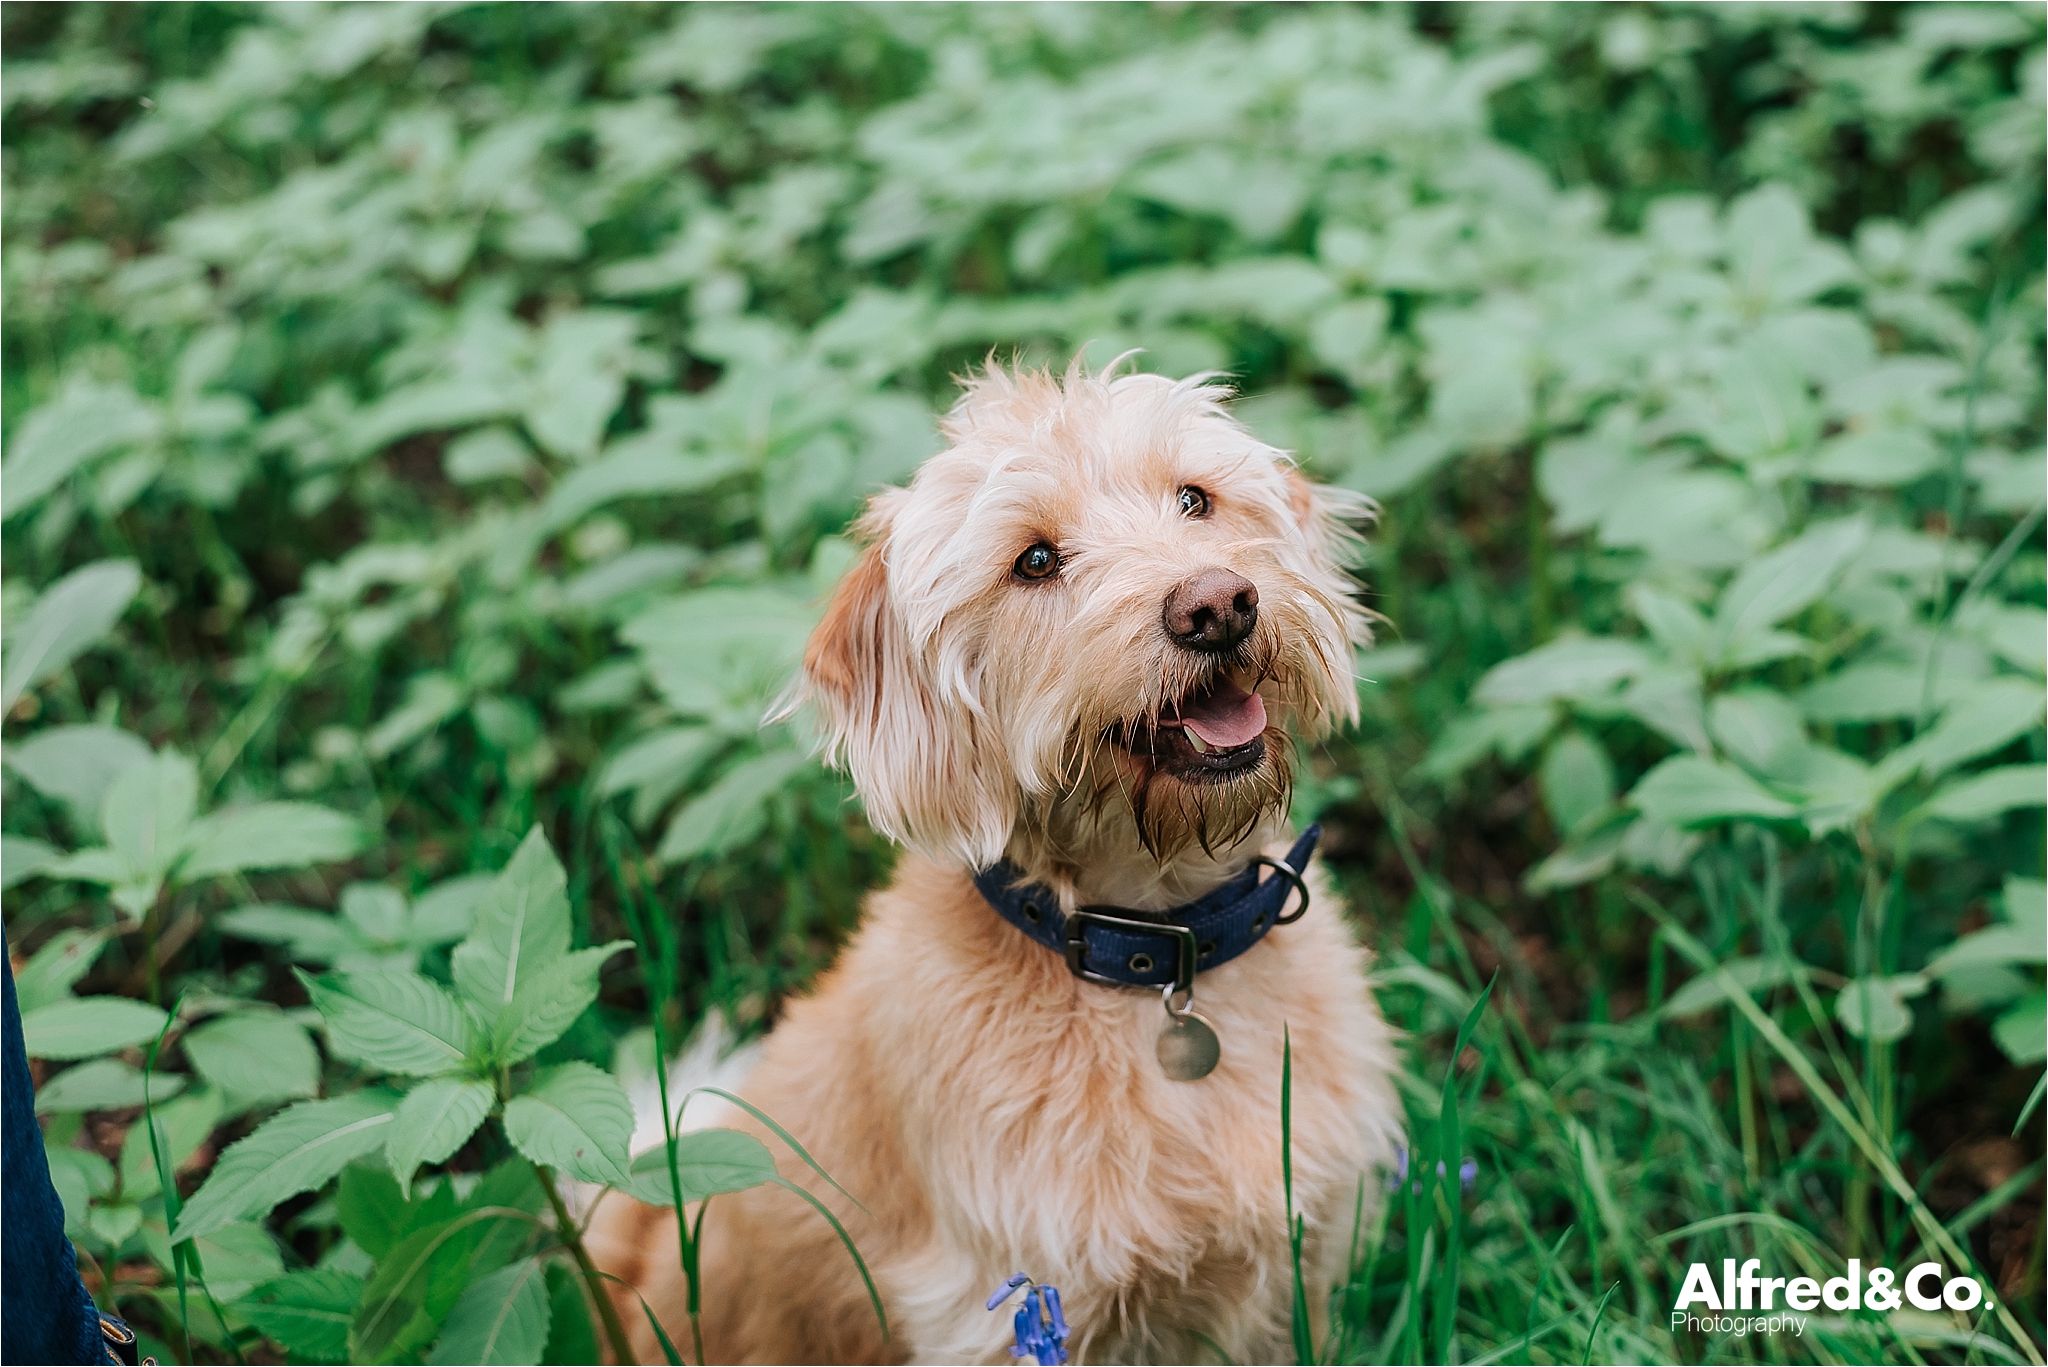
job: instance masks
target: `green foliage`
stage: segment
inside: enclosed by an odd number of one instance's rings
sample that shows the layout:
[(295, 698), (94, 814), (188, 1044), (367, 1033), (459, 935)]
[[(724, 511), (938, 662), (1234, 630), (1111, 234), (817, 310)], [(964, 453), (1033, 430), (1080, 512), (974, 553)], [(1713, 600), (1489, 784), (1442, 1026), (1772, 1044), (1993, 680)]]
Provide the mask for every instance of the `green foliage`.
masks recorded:
[[(2040, 1225), (1965, 1170), (1993, 1139), (2038, 1157), (2039, 1129), (2008, 1139), (2048, 1047), (2043, 1018), (2043, 21), (2037, 7), (1473, 6), (1384, 9), (14, 6), (4, 15), (1, 386), (6, 914), (54, 1172), (72, 1229), (124, 1314), (222, 1360), (266, 1337), (305, 1360), (587, 1360), (612, 1324), (532, 1163), (688, 1206), (774, 1174), (756, 1140), (685, 1133), (636, 1161), (613, 1052), (644, 1019), (666, 1045), (712, 1009), (754, 1030), (828, 959), (889, 859), (796, 724), (761, 725), (851, 548), (842, 536), (861, 499), (930, 453), (952, 375), (995, 349), (1043, 362), (1143, 347), (1150, 368), (1235, 375), (1244, 419), (1319, 475), (1383, 502), (1363, 578), (1388, 640), (1360, 657), (1362, 725), (1310, 757), (1298, 791), (1382, 954), (1376, 989), (1416, 1043), (1409, 1118), (1422, 1184), (1365, 1217), (1333, 1307), (1309, 1307), (1312, 1344), (1332, 1358), (1915, 1359), (1983, 1335), (2039, 1341)], [(1799, 1341), (1674, 1340), (1664, 1316), (1687, 1261), (1904, 1258), (1947, 1219), (2006, 1316), (1959, 1328), (1846, 1319)], [(1496, 963), (1495, 1008), (1446, 1056)]]

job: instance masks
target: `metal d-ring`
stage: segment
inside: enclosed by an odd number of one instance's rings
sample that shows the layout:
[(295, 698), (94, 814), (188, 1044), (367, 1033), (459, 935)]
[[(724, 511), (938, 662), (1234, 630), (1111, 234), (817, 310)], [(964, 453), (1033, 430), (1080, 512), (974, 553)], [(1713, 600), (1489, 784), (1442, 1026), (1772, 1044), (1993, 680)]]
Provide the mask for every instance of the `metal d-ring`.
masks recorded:
[[(1183, 989), (1177, 982), (1162, 983), (1162, 1002), (1169, 1017), (1177, 1021), (1193, 1015), (1194, 989), (1192, 981)], [(1187, 995), (1186, 1002), (1179, 1010), (1174, 1007), (1172, 999), (1177, 992), (1185, 989)]]
[(1261, 855), (1253, 858), (1253, 865), (1264, 865), (1286, 880), (1299, 895), (1298, 905), (1292, 914), (1276, 917), (1274, 925), (1292, 924), (1300, 919), (1309, 908), (1310, 894), (1300, 873), (1284, 862)]

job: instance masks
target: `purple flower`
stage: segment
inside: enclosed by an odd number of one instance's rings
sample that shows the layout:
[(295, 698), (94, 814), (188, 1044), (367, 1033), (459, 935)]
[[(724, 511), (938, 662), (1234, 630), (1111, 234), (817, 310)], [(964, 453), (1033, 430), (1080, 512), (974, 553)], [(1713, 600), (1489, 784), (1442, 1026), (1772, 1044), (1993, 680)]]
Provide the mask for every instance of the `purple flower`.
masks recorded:
[[(1409, 1181), (1409, 1152), (1405, 1147), (1396, 1149), (1396, 1171), (1387, 1178), (1386, 1185), (1388, 1190), (1398, 1190)], [(1468, 1157), (1462, 1160), (1458, 1169), (1458, 1183), (1464, 1192), (1470, 1193), (1476, 1185), (1478, 1166), (1476, 1159)], [(1446, 1182), (1450, 1179), (1447, 1164), (1439, 1160), (1435, 1169), (1437, 1178)], [(1420, 1190), (1419, 1180), (1416, 1184), (1416, 1191)]]
[(1028, 1283), (1030, 1279), (1026, 1274), (1019, 1272), (1007, 1279), (987, 1301), (987, 1309), (992, 1312), (1001, 1304), (1020, 1286)]
[(1021, 1286), (1027, 1289), (1015, 1315), (1013, 1325), (1016, 1341), (1010, 1352), (1013, 1357), (1030, 1357), (1042, 1367), (1059, 1367), (1069, 1361), (1064, 1343), (1070, 1334), (1056, 1287), (1035, 1284), (1024, 1272), (1010, 1277), (988, 1300), (987, 1308), (993, 1312)]

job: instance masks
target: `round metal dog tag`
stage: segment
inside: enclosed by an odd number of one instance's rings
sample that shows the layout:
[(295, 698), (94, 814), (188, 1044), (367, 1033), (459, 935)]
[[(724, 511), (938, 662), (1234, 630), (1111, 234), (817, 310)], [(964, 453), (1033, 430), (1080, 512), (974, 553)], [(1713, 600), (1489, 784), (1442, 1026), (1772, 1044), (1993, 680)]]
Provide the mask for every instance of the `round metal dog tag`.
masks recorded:
[(1202, 1016), (1191, 1010), (1173, 1013), (1158, 1037), (1156, 1050), (1159, 1063), (1168, 1078), (1180, 1081), (1198, 1081), (1213, 1071), (1220, 1058), (1220, 1041), (1212, 1025)]

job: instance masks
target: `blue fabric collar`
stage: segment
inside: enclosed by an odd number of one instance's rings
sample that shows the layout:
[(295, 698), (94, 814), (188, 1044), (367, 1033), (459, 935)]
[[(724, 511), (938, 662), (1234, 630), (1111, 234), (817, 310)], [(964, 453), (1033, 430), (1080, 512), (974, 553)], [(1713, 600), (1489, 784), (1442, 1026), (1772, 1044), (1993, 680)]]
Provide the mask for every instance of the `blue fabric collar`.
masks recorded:
[[(1276, 925), (1296, 921), (1307, 909), (1308, 893), (1301, 876), (1320, 836), (1320, 825), (1311, 826), (1291, 848), (1285, 864), (1260, 856), (1240, 875), (1202, 898), (1162, 913), (1144, 913), (1118, 907), (1089, 905), (1063, 918), (1056, 895), (1046, 887), (1022, 882), (1022, 873), (1006, 860), (974, 876), (977, 889), (1001, 917), (1032, 940), (1065, 956), (1071, 972), (1089, 981), (1129, 987), (1191, 987), (1195, 973), (1227, 963), (1259, 942)], [(1292, 912), (1281, 914), (1294, 893), (1299, 895)], [(1274, 871), (1261, 882), (1261, 867)]]

